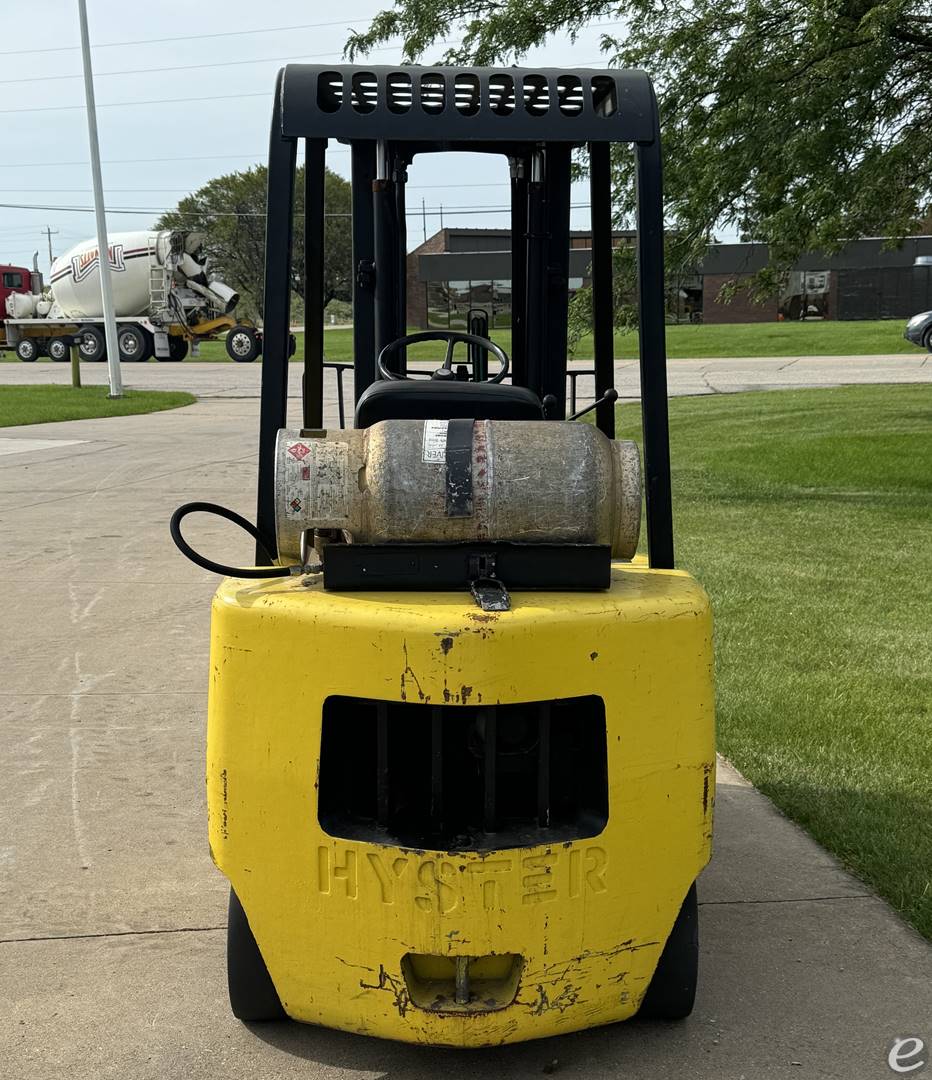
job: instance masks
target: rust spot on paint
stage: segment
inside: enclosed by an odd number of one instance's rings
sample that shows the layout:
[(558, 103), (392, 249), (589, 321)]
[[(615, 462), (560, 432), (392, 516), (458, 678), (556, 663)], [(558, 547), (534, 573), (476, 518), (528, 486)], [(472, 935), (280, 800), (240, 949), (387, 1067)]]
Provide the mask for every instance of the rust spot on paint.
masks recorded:
[(594, 661), (598, 658), (598, 654), (599, 655), (597, 651), (594, 651), (590, 653), (590, 660)]
[(446, 655), (452, 650), (454, 643), (453, 637), (449, 636), (444, 636), (441, 640), (440, 644), (443, 654)]
[(228, 780), (227, 769), (221, 770), (222, 794), (223, 807), (221, 813), (221, 834), (224, 840), (228, 838), (228, 829), (227, 825), (228, 819)]
[(406, 641), (403, 641), (404, 663), (404, 668), (401, 673), (400, 684), (400, 696), (402, 701), (408, 701), (407, 681), (410, 679), (415, 685), (418, 697), (421, 702), (429, 701), (429, 697), (424, 694), (420, 685), (418, 678), (410, 666), (408, 659), (408, 654)]
[(359, 984), (361, 988), (390, 992), (393, 998), (392, 1003), (402, 1018), (410, 1005), (410, 997), (403, 978), (391, 975), (380, 963), (378, 974), (378, 982), (370, 985), (361, 979)]
[(712, 765), (707, 763), (704, 767), (703, 786), (702, 803), (704, 815), (708, 813), (710, 796), (710, 785)]
[(466, 705), (473, 691), (472, 686), (462, 685), (460, 693), (461, 703)]

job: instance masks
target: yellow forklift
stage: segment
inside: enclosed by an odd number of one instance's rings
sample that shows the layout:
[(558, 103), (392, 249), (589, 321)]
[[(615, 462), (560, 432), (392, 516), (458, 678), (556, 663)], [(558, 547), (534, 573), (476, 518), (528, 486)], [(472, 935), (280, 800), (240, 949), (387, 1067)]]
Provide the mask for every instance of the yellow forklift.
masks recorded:
[[(256, 525), (213, 503), (187, 503), (172, 517), (172, 536), (186, 556), (225, 577), (213, 601), (207, 747), (209, 835), (213, 860), (231, 883), (227, 959), (231, 1010), (243, 1021), (291, 1019), (431, 1046), (476, 1047), (550, 1036), (643, 1015), (677, 1020), (689, 1014), (696, 990), (698, 949), (696, 879), (710, 857), (715, 770), (711, 626), (708, 598), (687, 572), (674, 569), (665, 366), (661, 158), (655, 93), (643, 71), (288, 66), (277, 78), (271, 134)], [(511, 190), (512, 355), (481, 334), (444, 330), (406, 334), (405, 181), (418, 155), (464, 151), (500, 156)], [(355, 423), (348, 431), (323, 426), (324, 149), (331, 138), (349, 145), (352, 167)], [(636, 158), (643, 450), (614, 435), (611, 146), (629, 143)], [(592, 232), (595, 395), (590, 424), (567, 416), (567, 321), (571, 156), (580, 149), (588, 155)], [(302, 138), (305, 155), (306, 326), (302, 417), (286, 417), (295, 162)], [(180, 532), (187, 514), (207, 510), (237, 522), (257, 540), (257, 566), (233, 569), (196, 553)], [(419, 342), (438, 342), (436, 361), (419, 369), (406, 351)], [(637, 555), (643, 490), (648, 553)]]

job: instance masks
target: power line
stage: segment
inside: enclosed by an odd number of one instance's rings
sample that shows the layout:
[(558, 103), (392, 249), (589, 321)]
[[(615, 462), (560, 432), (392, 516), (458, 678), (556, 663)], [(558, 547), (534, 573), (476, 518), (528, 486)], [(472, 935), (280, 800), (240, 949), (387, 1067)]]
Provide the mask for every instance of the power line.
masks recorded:
[[(339, 26), (347, 27), (349, 22), (358, 20), (355, 16), (353, 19), (343, 19), (329, 22), (279, 27), (266, 27), (249, 30), (219, 32), (197, 35), (185, 34), (185, 41), (242, 36), (251, 36), (257, 34), (271, 33)], [(96, 43), (91, 47), (95, 49), (169, 43), (177, 44), (178, 35), (166, 38), (115, 42)], [(67, 51), (79, 51), (80, 46), (60, 46), (26, 50), (16, 50), (0, 52), (0, 56), (14, 56)], [(360, 16), (359, 20), (367, 20), (369, 16)]]
[[(334, 50), (332, 49), (326, 52), (317, 54), (303, 54), (291, 56), (280, 56), (252, 59), (147, 68), (143, 69), (139, 68), (95, 73), (95, 80), (102, 77), (135, 75), (230, 67), (266, 63), (285, 63), (306, 60), (333, 58)], [(42, 77), (43, 82), (81, 79), (83, 76), (79, 74)], [(0, 80), (0, 85), (35, 83), (35, 76), (27, 78), (7, 79)], [(380, 47), (371, 51), (384, 51), (396, 49), (396, 45)]]
[[(197, 97), (102, 103), (97, 103), (97, 108), (114, 107), (127, 107), (149, 105), (161, 105), (175, 103), (195, 103), (199, 102), (263, 97), (270, 100), (272, 96), (268, 90), (259, 92)], [(58, 111), (85, 111), (85, 105), (67, 105), (5, 109), (0, 110), (0, 114), (19, 114)]]
[[(201, 212), (179, 212), (173, 208), (139, 207), (119, 207), (107, 206), (107, 213), (139, 215), (144, 214), (174, 214), (180, 217), (209, 217), (262, 218), (266, 216), (264, 212), (205, 211)], [(432, 216), (452, 213), (456, 214), (511, 213), (511, 206), (494, 207), (446, 205), (433, 210), (427, 208), (426, 213)], [(94, 209), (90, 207), (42, 205), (0, 202), (0, 209), (12, 209), (77, 213), (94, 213)], [(351, 218), (352, 214), (348, 213), (326, 213), (324, 217), (337, 218)], [(406, 211), (407, 216), (420, 216), (424, 211), (419, 209)], [(570, 204), (570, 209), (588, 208), (588, 203)], [(304, 217), (304, 214), (295, 214), (296, 218)]]
[[(264, 150), (253, 154), (231, 154), (227, 153), (208, 155), (154, 158), (110, 159), (104, 159), (101, 164), (129, 164), (134, 165), (148, 163), (171, 163), (185, 161), (193, 161), (245, 159), (262, 161), (268, 152)], [(48, 159), (42, 162), (30, 163), (14, 163), (0, 162), (0, 168), (38, 168), (49, 169), (50, 162)], [(89, 165), (87, 159), (78, 161), (54, 161), (56, 167)], [(328, 154), (342, 154), (349, 153), (348, 149), (341, 148), (335, 149), (328, 148)]]
[[(197, 35), (185, 34), (186, 41), (222, 38), (270, 33), (285, 32), (341, 26), (348, 28), (351, 22), (368, 21), (371, 16), (362, 15), (328, 22), (280, 27), (266, 27), (248, 30), (207, 33)], [(95, 49), (169, 43), (176, 44), (178, 39), (177, 35), (172, 37), (156, 39), (141, 39), (129, 41), (97, 43), (91, 47)], [(66, 51), (79, 51), (80, 46), (61, 46), (36, 49), (1, 51), (0, 56), (13, 56), (42, 54)], [(599, 29), (626, 24), (623, 20), (600, 23), (589, 23), (584, 29)]]

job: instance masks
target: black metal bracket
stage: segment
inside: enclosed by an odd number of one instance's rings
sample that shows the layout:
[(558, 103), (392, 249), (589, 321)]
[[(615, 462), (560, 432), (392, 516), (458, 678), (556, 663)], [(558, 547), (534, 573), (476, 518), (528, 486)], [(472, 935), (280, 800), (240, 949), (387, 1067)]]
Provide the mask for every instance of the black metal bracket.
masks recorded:
[(470, 556), (469, 563), (469, 571), (472, 576), (470, 583), (470, 591), (478, 606), (484, 611), (508, 611), (511, 606), (510, 596), (505, 586), (496, 575), (496, 553), (483, 553)]
[(607, 589), (611, 582), (611, 548), (599, 545), (559, 545), (492, 542), (486, 543), (412, 544), (329, 544), (323, 559), (323, 585), (329, 591), (385, 590), (390, 591), (469, 591), (485, 610), (509, 610), (509, 592), (519, 590), (593, 591)]

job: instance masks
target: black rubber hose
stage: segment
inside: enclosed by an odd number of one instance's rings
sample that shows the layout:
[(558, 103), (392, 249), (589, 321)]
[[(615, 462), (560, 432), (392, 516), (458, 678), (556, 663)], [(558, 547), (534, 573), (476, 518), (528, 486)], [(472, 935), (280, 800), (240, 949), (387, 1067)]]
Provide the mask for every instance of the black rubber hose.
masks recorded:
[(237, 568), (214, 562), (195, 551), (184, 538), (181, 532), (181, 523), (189, 514), (201, 512), (221, 517), (241, 527), (256, 541), (262, 553), (271, 563), (272, 559), (264, 539), (254, 525), (237, 513), (220, 505), (207, 502), (191, 502), (178, 507), (170, 518), (170, 533), (173, 541), (182, 554), (195, 564), (209, 571), (223, 576), (258, 579), (291, 576), (306, 572), (306, 568), (300, 565), (285, 567), (271, 566), (259, 568)]

